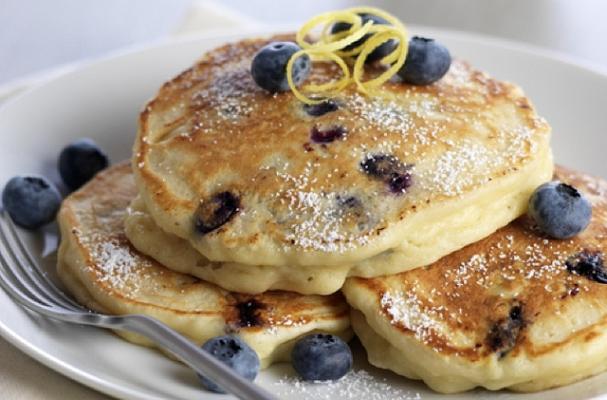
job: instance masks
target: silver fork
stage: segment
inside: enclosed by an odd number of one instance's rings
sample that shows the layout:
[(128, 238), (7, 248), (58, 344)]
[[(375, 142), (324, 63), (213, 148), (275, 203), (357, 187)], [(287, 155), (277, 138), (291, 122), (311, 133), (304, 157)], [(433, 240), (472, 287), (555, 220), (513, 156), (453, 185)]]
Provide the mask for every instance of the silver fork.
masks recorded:
[(144, 315), (129, 315), (117, 316), (100, 314), (84, 308), (69, 297), (53, 284), (34, 259), (19, 235), (15, 225), (5, 210), (0, 215), (0, 285), (12, 299), (27, 309), (53, 319), (79, 324), (129, 331), (145, 336), (161, 346), (196, 371), (212, 380), (227, 391), (241, 399), (252, 400), (275, 400), (276, 398), (263, 389), (238, 375), (225, 365), (214, 358), (180, 334), (159, 321)]

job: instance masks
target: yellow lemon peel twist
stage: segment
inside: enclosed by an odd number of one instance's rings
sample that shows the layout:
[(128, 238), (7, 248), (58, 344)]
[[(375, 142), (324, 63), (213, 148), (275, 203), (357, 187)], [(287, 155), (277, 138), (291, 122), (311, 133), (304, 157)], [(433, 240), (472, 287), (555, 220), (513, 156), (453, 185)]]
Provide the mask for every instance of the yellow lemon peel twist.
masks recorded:
[[(286, 67), (287, 78), (290, 89), (299, 100), (307, 104), (316, 104), (320, 103), (344, 90), (351, 83), (355, 83), (358, 90), (363, 93), (369, 95), (376, 89), (391, 78), (405, 64), (408, 48), (408, 34), (406, 28), (397, 18), (382, 10), (372, 7), (355, 7), (346, 10), (326, 13), (315, 16), (303, 25), (296, 35), (296, 42), (302, 49), (292, 55)], [(308, 56), (313, 61), (331, 61), (336, 63), (342, 71), (342, 76), (336, 80), (321, 84), (307, 84), (299, 91), (293, 80), (292, 74), (295, 61), (301, 56)], [(383, 64), (391, 66), (376, 77), (363, 82), (365, 62), (368, 56), (378, 47), (389, 40), (395, 40), (397, 44), (392, 52), (379, 60)], [(364, 24), (359, 14), (366, 14), (381, 17), (391, 25), (374, 24), (372, 20)], [(310, 43), (306, 39), (310, 32), (322, 24), (320, 40)], [(344, 31), (336, 33), (330, 33), (331, 27), (337, 22), (350, 23), (350, 28)], [(365, 37), (364, 43), (352, 49), (344, 50), (345, 48)], [(355, 57), (351, 73), (344, 58)], [(307, 96), (304, 92), (312, 93), (313, 97)]]
[(314, 49), (302, 49), (292, 55), (287, 64), (286, 70), (288, 83), (294, 95), (301, 101), (307, 104), (316, 104), (321, 103), (326, 100), (323, 98), (317, 99), (313, 99), (305, 95), (298, 89), (293, 80), (292, 71), (294, 62), (301, 56), (308, 55), (313, 60), (334, 60), (342, 70), (343, 76), (338, 80), (319, 85), (315, 84), (309, 84), (305, 86), (307, 90), (317, 93), (321, 93), (325, 96), (331, 96), (337, 94), (350, 84), (351, 80), (350, 70), (344, 60), (334, 53), (325, 52)]

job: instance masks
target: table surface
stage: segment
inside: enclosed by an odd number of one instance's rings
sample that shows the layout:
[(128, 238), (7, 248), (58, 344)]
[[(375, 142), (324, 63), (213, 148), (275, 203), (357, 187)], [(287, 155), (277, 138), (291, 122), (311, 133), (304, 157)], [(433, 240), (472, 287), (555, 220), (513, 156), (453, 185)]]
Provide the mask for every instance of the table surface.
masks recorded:
[[(192, 0), (105, 0), (101, 1), (83, 0), (0, 0), (0, 84), (61, 64), (98, 57), (112, 50), (139, 43), (156, 40), (167, 35), (184, 17)], [(607, 35), (607, 24), (603, 23), (607, 11), (607, 1), (596, 0), (384, 0), (366, 2), (393, 12), (406, 22), (474, 32), (511, 39), (553, 49), (596, 64), (607, 70), (607, 46), (603, 40)], [(231, 7), (266, 24), (297, 22), (319, 12), (365, 3), (360, 1), (340, 0), (281, 2), (270, 0), (222, 0), (223, 7)]]

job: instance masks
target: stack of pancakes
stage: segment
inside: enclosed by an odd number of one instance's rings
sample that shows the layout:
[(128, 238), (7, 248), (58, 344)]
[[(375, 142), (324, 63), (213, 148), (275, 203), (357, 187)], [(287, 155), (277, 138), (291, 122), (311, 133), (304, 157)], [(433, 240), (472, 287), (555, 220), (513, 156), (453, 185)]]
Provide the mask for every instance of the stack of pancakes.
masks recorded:
[[(255, 85), (249, 71), (253, 55), (270, 40), (245, 40), (210, 51), (192, 67), (164, 85), (142, 112), (131, 165), (122, 164), (105, 171), (65, 201), (59, 218), (63, 236), (59, 257), (59, 274), (76, 297), (90, 307), (111, 313), (148, 313), (199, 342), (226, 332), (238, 334), (257, 351), (264, 365), (288, 358), (290, 348), (299, 337), (318, 330), (350, 338), (350, 323), (367, 351), (370, 363), (413, 379), (420, 379), (439, 392), (458, 392), (478, 386), (529, 391), (565, 384), (607, 369), (607, 302), (607, 286), (571, 271), (570, 264), (588, 254), (601, 255), (606, 241), (605, 182), (558, 167), (557, 177), (576, 186), (592, 200), (595, 212), (589, 229), (574, 239), (557, 241), (543, 236), (524, 215), (534, 188), (553, 178), (554, 169), (549, 142), (550, 129), (517, 86), (497, 80), (461, 61), (454, 61), (447, 75), (433, 85), (417, 87), (390, 80), (377, 95), (363, 96), (351, 86), (333, 99), (331, 105), (305, 106), (289, 92), (271, 95)], [(318, 79), (329, 79), (339, 73), (329, 64), (315, 64), (313, 75)]]

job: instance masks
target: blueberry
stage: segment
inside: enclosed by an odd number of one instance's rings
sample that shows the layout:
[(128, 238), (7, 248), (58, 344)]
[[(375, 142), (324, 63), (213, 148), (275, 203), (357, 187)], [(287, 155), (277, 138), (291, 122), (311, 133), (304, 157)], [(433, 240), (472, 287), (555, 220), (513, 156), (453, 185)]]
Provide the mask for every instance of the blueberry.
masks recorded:
[(506, 318), (502, 318), (492, 324), (485, 341), (491, 351), (498, 353), (500, 359), (506, 356), (515, 346), (522, 331), (526, 324), (525, 317), (525, 310), (521, 304), (514, 304), (511, 308), (507, 317)]
[(409, 171), (401, 174), (395, 175), (391, 177), (388, 183), (391, 192), (396, 193), (404, 193), (412, 184), (412, 177)]
[(248, 300), (242, 301), (236, 304), (236, 308), (238, 311), (238, 325), (241, 327), (251, 327), (260, 326), (263, 322), (260, 311), (264, 309), (267, 306), (253, 298)]
[(363, 172), (376, 179), (384, 181), (393, 193), (404, 193), (413, 184), (413, 179), (410, 171), (411, 166), (403, 163), (396, 157), (392, 155), (380, 154), (373, 154), (367, 156), (360, 164)]
[(428, 85), (442, 78), (448, 72), (451, 62), (451, 57), (449, 52), (446, 47), (437, 42), (433, 39), (429, 39), (415, 36), (409, 42), (408, 52), (405, 63), (402, 68), (398, 71), (398, 75), (402, 78), (404, 82), (416, 85)]
[(203, 201), (197, 209), (195, 217), (195, 226), (199, 233), (206, 234), (218, 228), (228, 222), (240, 209), (240, 201), (238, 197), (230, 192), (225, 191), (214, 194), (209, 200)]
[(2, 201), (5, 209), (16, 223), (21, 226), (28, 229), (36, 229), (54, 220), (62, 199), (60, 194), (56, 187), (44, 177), (32, 175), (27, 176), (17, 176), (12, 178), (6, 185), (2, 194)]
[(351, 222), (355, 222), (358, 229), (362, 231), (368, 229), (370, 223), (369, 212), (365, 207), (363, 202), (360, 198), (350, 195), (338, 195), (336, 197), (336, 214), (339, 218), (343, 218)]
[(599, 252), (582, 251), (575, 256), (570, 258), (566, 262), (567, 269), (569, 272), (578, 274), (598, 283), (607, 284), (607, 272), (604, 265), (603, 254)]
[(109, 163), (108, 158), (105, 153), (101, 150), (93, 140), (85, 138), (76, 141), (68, 145), (61, 151), (58, 162), (58, 166), (59, 172), (66, 186), (72, 190), (76, 190), (87, 182), (98, 172), (106, 168)]
[[(385, 42), (376, 48), (370, 53), (365, 61), (367, 64), (381, 59), (394, 51), (397, 44), (397, 41), (391, 39)], [(363, 13), (358, 14), (362, 19), (362, 24), (364, 25), (369, 21), (373, 21), (373, 24), (382, 25), (389, 25), (388, 21), (380, 17)], [(331, 33), (335, 34), (350, 29), (351, 24), (343, 22), (338, 22), (332, 26)], [(345, 47), (344, 50), (347, 51), (351, 50), (359, 46), (372, 36), (371, 34), (367, 34), (357, 41)]]
[[(272, 42), (259, 50), (254, 57), (251, 66), (251, 73), (253, 78), (257, 85), (273, 93), (290, 90), (286, 74), (286, 67), (289, 60), (294, 53), (301, 50), (299, 46), (291, 42)], [(295, 85), (299, 85), (310, 74), (311, 63), (310, 59), (306, 54), (297, 59), (293, 65), (293, 81)]]
[(565, 239), (573, 237), (585, 229), (588, 225), (591, 219), (592, 209), (590, 202), (578, 190), (571, 186), (557, 181), (553, 181), (544, 184), (538, 187), (531, 196), (529, 203), (528, 214), (535, 222), (543, 232), (557, 239)]
[[(260, 361), (258, 356), (254, 350), (238, 337), (230, 335), (225, 335), (212, 338), (203, 344), (202, 349), (209, 353), (218, 360), (222, 362), (232, 369), (239, 375), (251, 381), (255, 380), (260, 368)], [(213, 382), (201, 375), (198, 375), (202, 383), (208, 390), (218, 393), (227, 393)]]
[(336, 380), (342, 377), (352, 368), (353, 360), (351, 351), (348, 345), (338, 337), (330, 334), (311, 334), (303, 338), (296, 343), (291, 353), (292, 363), (295, 370), (305, 381), (323, 381)]
[(311, 116), (318, 117), (326, 114), (332, 112), (337, 111), (339, 107), (335, 101), (329, 99), (317, 104), (313, 104), (309, 105), (305, 103), (303, 107), (307, 114)]
[(334, 125), (326, 127), (320, 127), (314, 126), (311, 130), (311, 140), (317, 143), (329, 143), (341, 138), (347, 133), (347, 129), (342, 126), (338, 125)]
[(362, 201), (358, 198), (354, 196), (347, 196), (337, 195), (336, 199), (339, 206), (344, 209), (362, 209), (363, 205)]

